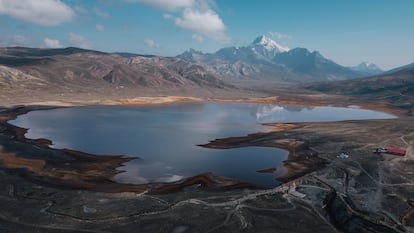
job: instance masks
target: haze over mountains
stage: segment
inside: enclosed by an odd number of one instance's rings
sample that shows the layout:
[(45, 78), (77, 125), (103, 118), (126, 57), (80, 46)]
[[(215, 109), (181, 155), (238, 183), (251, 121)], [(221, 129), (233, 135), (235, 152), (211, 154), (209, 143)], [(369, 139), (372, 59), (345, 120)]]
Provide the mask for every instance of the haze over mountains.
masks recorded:
[(224, 79), (253, 80), (268, 80), (282, 82), (307, 82), (331, 80), (340, 80), (356, 78), (379, 73), (382, 71), (373, 64), (366, 67), (362, 65), (355, 68), (345, 67), (338, 64), (333, 61), (326, 58), (316, 51), (311, 52), (305, 48), (299, 48), (289, 49), (280, 45), (266, 36), (262, 35), (255, 39), (250, 45), (243, 47), (229, 47), (221, 49), (214, 53), (204, 53), (191, 49), (178, 56), (179, 58), (202, 65), (204, 67), (215, 75)]
[[(316, 51), (312, 52), (304, 48), (289, 49), (264, 36), (259, 36), (251, 44), (244, 47), (229, 47), (223, 48), (214, 53), (204, 53), (191, 49), (175, 57), (165, 57), (127, 53), (108, 53), (71, 47), (60, 49), (45, 49), (14, 47), (10, 48), (0, 48), (0, 88), (8, 90), (20, 90), (29, 92), (38, 90), (48, 92), (54, 90), (57, 95), (63, 93), (88, 93), (99, 92), (105, 94), (112, 90), (121, 90), (126, 93), (128, 89), (133, 94), (148, 92), (161, 93), (165, 90), (171, 93), (173, 89), (177, 95), (187, 92), (200, 94), (202, 90), (216, 90), (229, 91), (251, 89), (271, 90), (275, 87), (283, 85), (327, 81), (356, 79), (355, 82), (342, 82), (343, 86), (361, 82), (356, 85), (371, 85), (370, 81), (365, 83), (356, 78), (376, 75), (382, 72), (375, 64), (363, 63), (355, 67), (344, 67), (326, 58)], [(393, 72), (404, 72), (413, 66), (409, 65), (394, 70)], [(311, 87), (315, 90), (321, 90), (326, 88)], [(6, 96), (6, 91), (2, 91), (1, 95)], [(402, 85), (408, 81), (401, 81)]]
[(350, 68), (354, 70), (362, 73), (366, 75), (375, 75), (385, 72), (376, 65), (372, 63), (368, 62), (363, 62), (358, 65)]

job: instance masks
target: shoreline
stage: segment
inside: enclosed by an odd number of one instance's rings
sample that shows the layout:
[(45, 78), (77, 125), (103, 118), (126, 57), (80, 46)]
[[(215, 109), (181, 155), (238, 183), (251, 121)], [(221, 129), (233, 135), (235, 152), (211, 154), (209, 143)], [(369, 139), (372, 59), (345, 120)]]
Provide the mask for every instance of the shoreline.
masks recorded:
[[(122, 168), (123, 164), (135, 158), (121, 155), (110, 155), (104, 156), (85, 153), (78, 151), (66, 149), (58, 149), (50, 148), (52, 141), (48, 139), (41, 138), (37, 139), (29, 139), (24, 136), (27, 130), (10, 124), (7, 122), (31, 111), (63, 107), (64, 106), (21, 106), (19, 107), (11, 108), (0, 110), (0, 143), (4, 144), (21, 143), (19, 145), (4, 147), (0, 147), (0, 165), (2, 169), (12, 171), (25, 176), (31, 180), (40, 181), (45, 184), (60, 187), (109, 192), (160, 193), (171, 192), (175, 192), (185, 187), (197, 184), (201, 189), (212, 190), (224, 190), (237, 188), (261, 189), (266, 188), (260, 186), (242, 181), (234, 180), (207, 173), (201, 174), (186, 178), (176, 182), (166, 183), (152, 183), (139, 185), (133, 184), (118, 183), (112, 180), (113, 176), (121, 172), (118, 168)], [(42, 156), (22, 155), (22, 150), (27, 151), (40, 150), (44, 153), (55, 153), (54, 157), (59, 157), (57, 160), (62, 160), (60, 157), (66, 157), (63, 161), (57, 162), (50, 158), (41, 159)], [(68, 166), (62, 166), (62, 163)]]
[[(29, 139), (24, 136), (27, 130), (7, 123), (9, 121), (22, 114), (36, 110), (49, 109), (50, 107), (33, 106), (31, 107), (18, 107), (4, 111), (0, 111), (0, 143), (9, 145), (0, 147), (0, 165), (2, 169), (24, 176), (30, 180), (55, 187), (70, 188), (106, 192), (125, 192), (157, 194), (168, 192), (175, 192), (185, 187), (197, 184), (201, 189), (212, 190), (224, 190), (236, 188), (243, 188), (260, 189), (265, 188), (249, 183), (230, 179), (213, 175), (209, 173), (196, 175), (176, 182), (166, 183), (152, 183), (139, 185), (119, 183), (112, 181), (111, 178), (122, 171), (116, 169), (123, 167), (124, 163), (136, 158), (120, 155), (96, 155), (68, 149), (58, 149), (50, 148), (51, 142), (49, 139)], [(47, 158), (44, 158), (44, 154), (48, 154)], [(28, 150), (33, 153), (26, 154)]]
[[(28, 139), (24, 136), (27, 130), (7, 123), (9, 121), (17, 117), (30, 111), (41, 110), (53, 108), (96, 105), (98, 102), (45, 102), (41, 103), (31, 103), (31, 105), (16, 107), (7, 114), (0, 114), (0, 125), (6, 128), (5, 132), (9, 132), (9, 136), (15, 140), (48, 150), (60, 151), (65, 154), (68, 154), (81, 162), (85, 157), (96, 161), (89, 165), (95, 176), (94, 184), (81, 184), (82, 182), (74, 183), (68, 182), (69, 177), (80, 179), (87, 180), (86, 176), (82, 176), (80, 171), (71, 171), (69, 176), (66, 171), (60, 174), (56, 168), (54, 172), (41, 170), (49, 161), (40, 159), (30, 160), (26, 158), (20, 159), (12, 154), (3, 154), (3, 166), (7, 169), (25, 169), (38, 176), (43, 176), (48, 179), (53, 183), (59, 185), (82, 188), (82, 186), (92, 190), (104, 190), (108, 188), (99, 187), (99, 182), (108, 183), (112, 182), (111, 186), (119, 185), (123, 187), (110, 187), (113, 189), (122, 190), (126, 190), (134, 192), (148, 192), (154, 191), (154, 187), (149, 187), (155, 185), (159, 189), (164, 190), (168, 186), (172, 186), (180, 189), (188, 184), (188, 180), (193, 180), (189, 183), (194, 184), (194, 178), (198, 176), (200, 185), (205, 184), (206, 187), (213, 186), (214, 180), (212, 176), (198, 175), (186, 178), (177, 182), (159, 185), (150, 183), (141, 185), (116, 183), (111, 180), (113, 176), (122, 171), (116, 170), (125, 163), (135, 158), (124, 156), (104, 156), (108, 159), (104, 166), (98, 166), (96, 160), (101, 162), (101, 156), (84, 153), (80, 151), (61, 149), (53, 149), (49, 147), (52, 142), (48, 139)], [(307, 142), (299, 140), (285, 140), (282, 138), (276, 139), (271, 143), (265, 138), (275, 133), (279, 133), (303, 127), (300, 123), (267, 123), (262, 125), (273, 127), (269, 132), (263, 133), (255, 133), (244, 136), (220, 139), (216, 139), (206, 144), (201, 146), (209, 148), (228, 148), (252, 146), (272, 147), (288, 151), (288, 158), (283, 162), (286, 169), (285, 174), (277, 179), (283, 183), (288, 182), (309, 173), (319, 169), (324, 166), (324, 161), (318, 157), (316, 152), (307, 147)], [(176, 103), (191, 102), (246, 103), (291, 105), (298, 104), (301, 106), (325, 106), (316, 102), (311, 105), (302, 105), (306, 102), (279, 101), (277, 97), (258, 98), (248, 99), (235, 99), (231, 100), (223, 99), (205, 99), (189, 97), (171, 96), (164, 97), (142, 97), (131, 99), (112, 101), (105, 101), (99, 102), (98, 106), (161, 106)], [(259, 188), (258, 186), (240, 181), (234, 181), (222, 187), (232, 186), (236, 187), (241, 185), (243, 187)], [(63, 179), (56, 178), (64, 176)], [(388, 110), (395, 113), (392, 109)], [(216, 175), (216, 179), (220, 179)]]
[(342, 96), (330, 95), (320, 95), (311, 94), (307, 95), (299, 95), (291, 96), (287, 95), (281, 96), (256, 97), (248, 98), (210, 98), (183, 96), (144, 96), (132, 98), (116, 99), (118, 100), (106, 99), (82, 101), (51, 101), (23, 102), (16, 105), (9, 104), (1, 106), (0, 107), (9, 108), (20, 106), (64, 107), (93, 106), (163, 106), (176, 103), (195, 102), (240, 103), (272, 104), (277, 105), (312, 107), (322, 106), (351, 108), (353, 107), (370, 110), (383, 112), (395, 115), (399, 117), (403, 117), (407, 116), (407, 111), (403, 107), (392, 105), (386, 102), (380, 101), (359, 101), (359, 100)]
[[(348, 121), (283, 124), (265, 124), (274, 128), (271, 132), (252, 134), (240, 137), (218, 139), (203, 146), (229, 148), (256, 145), (282, 148), (290, 150), (289, 158), (284, 162), (290, 170), (282, 179), (283, 185), (268, 190), (251, 184), (215, 176), (210, 173), (202, 174), (173, 183), (137, 185), (119, 184), (110, 180), (111, 175), (117, 174), (117, 168), (130, 158), (122, 156), (98, 156), (70, 150), (60, 150), (49, 148), (50, 141), (46, 139), (31, 140), (24, 137), (25, 130), (6, 123), (10, 119), (28, 111), (59, 107), (55, 105), (43, 106), (23, 106), (12, 108), (0, 108), (0, 155), (6, 154), (8, 169), (0, 169), (6, 193), (4, 197), (0, 196), (3, 205), (8, 206), (9, 200), (19, 204), (8, 208), (18, 212), (17, 216), (22, 216), (20, 205), (28, 202), (32, 204), (25, 207), (24, 213), (38, 212), (46, 208), (47, 212), (40, 216), (44, 225), (48, 225), (51, 217), (57, 223), (61, 217), (65, 219), (64, 226), (73, 226), (79, 230), (78, 221), (82, 222), (84, 229), (105, 229), (101, 223), (101, 216), (124, 216), (109, 220), (115, 223), (125, 223), (133, 229), (137, 220), (144, 221), (148, 220), (161, 221), (165, 218), (164, 213), (174, 216), (185, 216), (186, 212), (210, 213), (209, 222), (216, 225), (220, 222), (210, 218), (218, 211), (224, 211), (229, 217), (241, 209), (241, 216), (266, 216), (269, 209), (273, 220), (275, 214), (280, 218), (291, 213), (296, 217), (307, 218), (306, 224), (317, 222), (330, 229), (338, 229), (346, 232), (354, 226), (380, 230), (385, 229), (389, 232), (401, 232), (394, 229), (414, 229), (411, 204), (406, 202), (412, 195), (412, 186), (408, 185), (414, 178), (414, 166), (406, 166), (412, 163), (410, 155), (402, 157), (373, 154), (371, 148), (387, 145), (403, 148), (413, 144), (414, 140), (412, 119), (404, 111), (385, 104), (369, 104), (372, 108), (379, 109), (385, 107), (390, 112), (399, 113), (399, 118), (380, 120), (352, 120)], [(336, 157), (342, 150), (350, 153), (350, 159), (340, 159)], [(248, 101), (274, 104), (274, 99), (266, 98)], [(160, 211), (146, 210), (148, 205), (152, 206), (155, 200)], [(0, 216), (0, 223), (12, 224), (7, 218)], [(186, 217), (186, 222), (197, 222), (198, 217)], [(45, 196), (44, 190), (51, 190), (58, 195)], [(143, 214), (130, 210), (125, 211), (131, 204)], [(39, 204), (32, 206), (40, 200), (51, 204), (45, 207)], [(386, 211), (386, 215), (376, 213), (378, 209)], [(272, 169), (265, 169), (257, 172), (272, 172)], [(97, 203), (103, 198), (108, 198), (107, 202)], [(26, 220), (33, 225), (37, 223), (33, 220)], [(291, 229), (298, 230), (297, 226), (291, 225)], [(164, 100), (155, 104), (166, 104)], [(4, 166), (5, 162), (0, 159), (0, 164)], [(228, 211), (222, 207), (231, 206)], [(8, 210), (2, 215), (9, 216)], [(71, 216), (77, 217), (74, 223)], [(15, 224), (23, 222), (19, 219)], [(371, 200), (370, 205), (364, 205)], [(255, 210), (260, 212), (248, 213)]]

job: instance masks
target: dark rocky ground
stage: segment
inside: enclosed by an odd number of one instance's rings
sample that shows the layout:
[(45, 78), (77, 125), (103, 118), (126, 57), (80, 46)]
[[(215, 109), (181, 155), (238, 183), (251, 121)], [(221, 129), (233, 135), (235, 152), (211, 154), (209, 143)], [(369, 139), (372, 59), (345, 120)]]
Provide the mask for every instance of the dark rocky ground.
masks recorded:
[(334, 228), (316, 213), (311, 206), (293, 197), (279, 193), (274, 190), (255, 191), (245, 190), (238, 190), (222, 192), (201, 191), (194, 187), (189, 187), (175, 193), (160, 195), (152, 195), (128, 193), (119, 193), (113, 194), (94, 192), (57, 189), (31, 183), (20, 177), (2, 172), (1, 177), (2, 189), (0, 189), (0, 200), (2, 208), (0, 212), (0, 226), (1, 232), (335, 232)]
[[(86, 169), (82, 176), (78, 176), (75, 169), (62, 169), (57, 161), (67, 161), (67, 156), (76, 156), (47, 148), (48, 141), (26, 141), (19, 137), (19, 132), (7, 132), (7, 127), (1, 126), (0, 141), (1, 170), (0, 177), (0, 232), (414, 232), (413, 206), (414, 198), (414, 165), (412, 152), (403, 157), (372, 153), (372, 149), (381, 146), (390, 146), (410, 149), (414, 141), (414, 126), (412, 118), (404, 116), (398, 119), (317, 123), (302, 123), (283, 131), (243, 137), (223, 143), (230, 147), (247, 145), (274, 146), (291, 149), (291, 154), (285, 165), (301, 168), (317, 157), (316, 161), (324, 160), (324, 166), (308, 170), (304, 173), (285, 180), (286, 184), (274, 189), (252, 189), (220, 178), (208, 176), (193, 181), (176, 184), (166, 192), (152, 192), (150, 187), (125, 187), (110, 183), (105, 175), (98, 173), (104, 171), (110, 174), (113, 165), (120, 162), (106, 164), (102, 169), (94, 163), (93, 159), (83, 159), (73, 163)], [(336, 158), (338, 154), (345, 151), (351, 155), (346, 159)], [(3, 120), (11, 111), (1, 108)], [(102, 186), (106, 187), (99, 192), (93, 191)], [(42, 155), (44, 164), (38, 161)], [(15, 157), (9, 155), (14, 152)]]
[[(414, 232), (414, 123), (413, 68), (379, 76), (349, 81), (311, 84), (300, 87), (284, 86), (277, 83), (258, 83), (254, 81), (247, 88), (225, 85), (207, 73), (201, 67), (172, 59), (158, 59), (151, 57), (135, 60), (87, 52), (82, 56), (76, 56), (69, 51), (70, 60), (58, 55), (55, 60), (33, 58), (16, 60), (10, 54), (3, 58), (0, 70), (0, 131), (0, 232), (196, 232), (345, 232), (349, 233)], [(333, 122), (327, 123), (303, 123), (288, 127), (274, 125), (280, 129), (271, 133), (219, 140), (215, 146), (234, 147), (250, 145), (282, 147), (292, 152), (284, 165), (290, 171), (283, 179), (284, 184), (274, 189), (263, 190), (256, 186), (205, 174), (172, 184), (155, 184), (140, 186), (117, 184), (110, 180), (119, 165), (129, 159), (121, 156), (102, 158), (80, 152), (49, 149), (50, 140), (25, 140), (24, 130), (8, 126), (5, 122), (28, 109), (2, 108), (19, 104), (32, 105), (36, 103), (52, 105), (104, 104), (110, 101), (147, 96), (163, 96), (167, 95), (189, 96), (210, 99), (224, 98), (232, 101), (243, 98), (241, 101), (298, 105), (330, 105), (341, 106), (358, 105), (367, 108), (394, 112), (399, 115), (399, 119)], [(408, 150), (405, 157), (372, 153), (372, 149), (381, 146), (390, 146)], [(245, 98), (277, 96), (278, 97), (252, 101)], [(341, 152), (349, 152), (349, 158), (336, 158)], [(164, 64), (168, 69), (161, 66), (153, 68), (153, 64)]]

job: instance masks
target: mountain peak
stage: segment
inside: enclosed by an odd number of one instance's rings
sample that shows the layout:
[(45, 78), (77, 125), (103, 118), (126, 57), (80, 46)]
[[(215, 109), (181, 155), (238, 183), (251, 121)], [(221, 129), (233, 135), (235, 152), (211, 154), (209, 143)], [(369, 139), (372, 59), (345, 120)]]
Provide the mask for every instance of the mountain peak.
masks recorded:
[(252, 42), (251, 46), (261, 46), (265, 48), (265, 49), (269, 51), (273, 51), (284, 52), (289, 51), (289, 48), (279, 45), (278, 43), (268, 37), (264, 36), (266, 35), (262, 35), (258, 37)]
[(371, 62), (365, 62), (367, 61), (363, 62), (362, 62), (358, 65), (357, 66), (357, 67), (364, 68), (379, 70), (381, 70), (377, 65)]
[(383, 70), (373, 63), (369, 62), (363, 62), (355, 66), (350, 68), (356, 71), (361, 72), (367, 75), (375, 75), (383, 72)]
[(353, 68), (361, 70), (366, 70), (382, 72), (381, 68), (380, 68), (375, 64), (371, 62), (362, 62), (355, 67)]

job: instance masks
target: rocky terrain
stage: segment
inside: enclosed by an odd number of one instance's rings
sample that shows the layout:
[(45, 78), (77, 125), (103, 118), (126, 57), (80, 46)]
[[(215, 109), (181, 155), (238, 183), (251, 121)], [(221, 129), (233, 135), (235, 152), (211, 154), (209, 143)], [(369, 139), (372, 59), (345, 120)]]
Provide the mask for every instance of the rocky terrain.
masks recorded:
[[(21, 107), (0, 109), (1, 178), (0, 201), (3, 207), (0, 213), (0, 229), (6, 232), (129, 232), (133, 230), (141, 232), (229, 232), (310, 232), (412, 232), (414, 228), (412, 217), (413, 210), (411, 196), (414, 170), (411, 164), (414, 140), (412, 118), (405, 116), (406, 112), (400, 112), (401, 117), (397, 119), (354, 121), (323, 123), (274, 124), (275, 129), (271, 132), (218, 140), (207, 146), (226, 148), (249, 146), (260, 146), (284, 148), (290, 151), (289, 157), (284, 163), (291, 171), (282, 180), (284, 184), (273, 189), (263, 190), (259, 187), (205, 174), (169, 184), (135, 185), (117, 184), (110, 180), (122, 162), (128, 161), (127, 157), (114, 156), (102, 157), (75, 151), (50, 149), (50, 141), (43, 139), (31, 140), (24, 137), (25, 130), (6, 124), (7, 120), (31, 110), (40, 108), (35, 106), (30, 108)], [(402, 157), (393, 155), (372, 153), (372, 149), (380, 146), (390, 146), (407, 149), (407, 155)], [(345, 151), (349, 153), (349, 158), (338, 158), (337, 155)], [(278, 100), (262, 99), (267, 102)], [(340, 102), (346, 99), (335, 99)]]
[(278, 83), (298, 83), (320, 81), (349, 79), (366, 76), (371, 73), (361, 69), (353, 69), (336, 64), (335, 62), (324, 57), (317, 51), (310, 52), (307, 48), (299, 48), (289, 49), (279, 45), (274, 41), (267, 37), (262, 35), (255, 39), (250, 45), (243, 47), (229, 47), (223, 48), (214, 53), (208, 54), (190, 49), (177, 57), (200, 65), (217, 76), (229, 81), (240, 83), (240, 81), (246, 85), (252, 84), (252, 80), (271, 81)]
[(408, 111), (408, 114), (412, 114), (414, 107), (414, 68), (410, 67), (406, 68), (405, 67), (394, 70), (394, 72), (366, 78), (328, 83), (319, 83), (302, 86), (303, 89), (312, 90), (328, 94), (352, 96), (354, 98), (367, 101), (384, 102), (404, 109)]
[[(2, 48), (0, 52), (0, 196), (0, 232), (265, 232), (332, 232), (363, 233), (380, 232), (389, 233), (414, 232), (414, 204), (413, 196), (414, 166), (413, 162), (414, 128), (412, 114), (414, 103), (413, 89), (414, 73), (412, 67), (404, 67), (382, 75), (359, 79), (296, 85), (289, 78), (289, 88), (271, 80), (245, 74), (236, 77), (259, 81), (253, 90), (241, 87), (207, 66), (192, 63), (183, 58), (169, 58), (128, 54), (111, 54), (74, 48), (56, 49)], [(41, 105), (55, 105), (115, 104), (124, 105), (165, 104), (177, 101), (207, 101), (213, 99), (217, 101), (233, 101), (301, 105), (324, 105), (343, 106), (356, 105), (397, 114), (399, 118), (384, 120), (373, 120), (321, 123), (269, 124), (275, 128), (271, 132), (220, 139), (203, 146), (215, 148), (230, 148), (248, 146), (261, 146), (282, 148), (291, 152), (284, 163), (289, 172), (280, 179), (284, 184), (273, 189), (263, 189), (257, 186), (207, 174), (202, 174), (175, 183), (138, 185), (120, 184), (111, 180), (128, 157), (115, 155), (103, 157), (70, 150), (60, 150), (49, 148), (51, 141), (46, 139), (28, 139), (24, 137), (26, 130), (7, 124), (8, 120), (32, 110), (50, 108)], [(321, 58), (319, 53), (300, 49), (288, 50), (269, 41), (265, 43), (259, 39), (256, 49), (261, 47), (281, 50), (275, 53), (262, 51), (261, 62), (251, 67), (245, 60), (226, 63), (235, 65), (234, 73), (240, 71), (238, 65), (243, 64), (262, 74), (269, 68), (271, 72), (278, 70), (286, 76), (287, 69), (297, 81), (303, 77), (299, 72), (310, 72), (313, 80), (327, 80), (329, 75), (318, 77), (319, 68), (349, 71)], [(405, 149), (406, 155), (375, 154), (371, 151), (381, 145)], [(296, 66), (292, 62), (294, 53), (305, 54), (312, 62)], [(276, 65), (266, 62), (275, 60), (280, 54), (285, 64)], [(198, 98), (158, 97), (168, 94), (197, 97)], [(337, 156), (346, 151), (350, 157), (344, 158)], [(27, 104), (32, 106), (10, 107), (17, 104)], [(279, 87), (267, 86), (269, 81)], [(149, 99), (141, 96), (156, 96)], [(269, 98), (248, 98), (265, 96)]]
[(136, 55), (129, 57), (124, 54), (111, 54), (75, 48), (55, 49), (35, 49), (14, 47), (16, 48), (0, 48), (0, 86), (1, 90), (0, 99), (4, 102), (12, 102), (6, 98), (10, 98), (18, 104), (20, 97), (15, 94), (20, 93), (39, 100), (55, 99), (53, 100), (76, 99), (96, 99), (110, 96), (127, 97), (133, 98), (134, 96), (176, 94), (190, 92), (197, 92), (201, 95), (234, 89), (232, 85), (225, 83), (198, 65), (176, 58), (172, 58)]
[[(221, 49), (212, 54), (207, 54), (193, 50), (189, 50), (176, 57), (165, 57), (124, 53), (108, 53), (71, 47), (67, 48), (51, 49), (26, 48), (20, 47), (0, 48), (0, 100), (3, 104), (17, 104), (27, 102), (35, 102), (52, 100), (92, 100), (130, 98), (138, 96), (163, 96), (170, 95), (231, 98), (238, 97), (260, 97), (270, 93), (274, 95), (278, 91), (287, 88), (292, 84), (313, 82), (318, 81), (351, 79), (374, 73), (380, 72), (374, 64), (363, 64), (355, 68), (343, 67), (324, 57), (316, 51), (311, 52), (304, 48), (289, 49), (264, 36), (259, 36), (250, 45), (243, 47), (229, 47)], [(33, 101), (25, 101), (23, 96), (30, 96)]]

